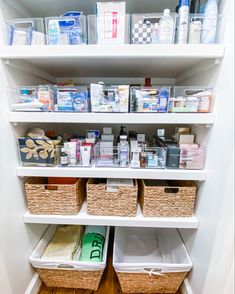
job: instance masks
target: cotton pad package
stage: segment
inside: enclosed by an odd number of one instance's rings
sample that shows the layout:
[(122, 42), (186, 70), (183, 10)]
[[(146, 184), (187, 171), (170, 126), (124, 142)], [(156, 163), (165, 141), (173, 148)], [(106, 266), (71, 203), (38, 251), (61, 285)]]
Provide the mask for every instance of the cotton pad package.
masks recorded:
[(50, 45), (78, 45), (83, 44), (85, 43), (84, 38), (83, 30), (81, 21), (82, 17), (83, 17), (82, 12), (78, 12), (74, 11), (73, 12), (69, 12), (64, 14), (60, 17), (49, 18), (47, 19), (48, 25), (47, 23), (48, 35), (48, 41)]

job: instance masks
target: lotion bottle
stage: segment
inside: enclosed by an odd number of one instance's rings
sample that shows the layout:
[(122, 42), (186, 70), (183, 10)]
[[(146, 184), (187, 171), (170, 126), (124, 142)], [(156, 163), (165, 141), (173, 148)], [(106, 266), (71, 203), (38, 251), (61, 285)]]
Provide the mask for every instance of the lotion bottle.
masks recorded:
[(173, 41), (174, 25), (174, 21), (171, 15), (170, 16), (170, 11), (169, 9), (165, 9), (163, 13), (163, 17), (161, 19), (159, 23), (159, 43), (162, 44), (171, 44)]
[(189, 14), (189, 0), (180, 0), (179, 3), (179, 14), (178, 18), (177, 37), (177, 43), (180, 44), (186, 44), (187, 42), (188, 36), (188, 32)]

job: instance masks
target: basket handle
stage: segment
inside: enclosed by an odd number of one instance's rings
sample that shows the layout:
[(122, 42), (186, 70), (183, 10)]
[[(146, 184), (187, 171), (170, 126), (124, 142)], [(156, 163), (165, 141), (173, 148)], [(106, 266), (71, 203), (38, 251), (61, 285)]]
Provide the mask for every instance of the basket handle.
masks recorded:
[(115, 193), (119, 192), (119, 187), (117, 186), (111, 186), (111, 187), (106, 185), (105, 187), (105, 191), (111, 193)]
[(153, 275), (160, 276), (164, 276), (164, 274), (163, 274), (161, 269), (159, 268), (144, 268), (141, 270), (145, 273), (147, 273), (151, 276)]
[(58, 191), (59, 189), (60, 188), (56, 185), (47, 184), (49, 185), (45, 185), (45, 190), (47, 190)]
[(73, 265), (65, 264), (59, 264), (58, 263), (57, 268), (61, 268), (64, 269), (62, 268), (67, 269), (74, 269), (74, 266)]
[(164, 188), (164, 193), (170, 194), (174, 193), (172, 194), (177, 194), (179, 192), (179, 188), (174, 188), (168, 187), (170, 188)]

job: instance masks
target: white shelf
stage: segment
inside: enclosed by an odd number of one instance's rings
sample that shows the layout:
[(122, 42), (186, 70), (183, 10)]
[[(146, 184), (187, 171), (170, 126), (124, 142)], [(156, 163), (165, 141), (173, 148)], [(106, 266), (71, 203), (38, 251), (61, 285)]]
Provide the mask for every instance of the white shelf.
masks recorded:
[(85, 203), (82, 208), (78, 215), (67, 216), (63, 215), (33, 215), (28, 212), (24, 215), (24, 222), (27, 223), (53, 224), (68, 224), (95, 225), (123, 226), (146, 227), (176, 228), (191, 228), (195, 229), (198, 228), (199, 223), (198, 219), (194, 216), (190, 217), (160, 217), (156, 218), (150, 217), (143, 217), (139, 206), (138, 205), (137, 213), (135, 217), (129, 217), (107, 216), (94, 216), (87, 214), (86, 203)]
[(69, 46), (16, 46), (18, 47), (4, 46), (0, 46), (0, 58), (7, 60), (24, 60), (54, 76), (59, 77), (77, 76), (90, 77), (143, 77), (148, 76), (157, 77), (174, 78), (191, 69), (202, 61), (222, 58), (224, 53), (224, 46), (217, 44), (208, 45), (206, 44), (198, 44), (194, 45), (190, 44), (154, 45), (136, 45), (126, 44), (124, 45), (91, 45)]
[(111, 124), (109, 123), (116, 124), (197, 124), (212, 125), (214, 121), (214, 115), (211, 113), (202, 114), (202, 113), (159, 113), (136, 113), (138, 114), (130, 113), (60, 113), (20, 112), (9, 112), (9, 121), (12, 123), (79, 123), (94, 124), (98, 123)]
[(101, 178), (125, 178), (148, 179), (183, 180), (187, 180), (204, 181), (206, 178), (206, 174), (205, 170), (194, 170), (172, 169), (146, 169), (116, 168), (101, 168), (91, 167), (89, 168), (79, 167), (26, 167), (19, 166), (17, 169), (17, 175), (21, 177), (27, 176), (36, 177), (68, 177)]

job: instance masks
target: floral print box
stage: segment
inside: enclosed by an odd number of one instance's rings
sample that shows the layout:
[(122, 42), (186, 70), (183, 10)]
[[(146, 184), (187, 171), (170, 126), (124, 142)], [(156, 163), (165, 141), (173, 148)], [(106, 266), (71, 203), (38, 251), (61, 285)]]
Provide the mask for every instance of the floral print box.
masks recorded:
[(56, 165), (57, 161), (57, 145), (60, 144), (60, 140), (43, 139), (25, 138), (18, 138), (18, 139), (20, 154), (22, 165), (48, 166), (52, 166)]

